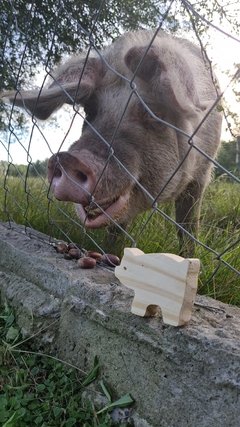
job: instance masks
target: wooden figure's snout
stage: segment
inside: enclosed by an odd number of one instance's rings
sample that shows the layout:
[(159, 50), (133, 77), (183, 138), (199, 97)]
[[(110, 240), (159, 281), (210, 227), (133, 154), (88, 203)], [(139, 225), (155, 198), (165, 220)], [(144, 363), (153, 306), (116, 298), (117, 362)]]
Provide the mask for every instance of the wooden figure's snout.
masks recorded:
[(120, 280), (122, 284), (134, 290), (135, 294), (132, 304), (131, 312), (140, 316), (148, 316), (154, 314), (158, 305), (161, 310), (164, 323), (175, 326), (179, 326), (188, 323), (191, 317), (193, 304), (197, 290), (198, 275), (200, 268), (200, 263), (199, 259), (185, 259), (177, 255), (160, 253), (152, 254), (145, 254), (140, 250), (136, 248), (125, 248), (123, 257), (120, 266), (115, 268), (115, 276)]

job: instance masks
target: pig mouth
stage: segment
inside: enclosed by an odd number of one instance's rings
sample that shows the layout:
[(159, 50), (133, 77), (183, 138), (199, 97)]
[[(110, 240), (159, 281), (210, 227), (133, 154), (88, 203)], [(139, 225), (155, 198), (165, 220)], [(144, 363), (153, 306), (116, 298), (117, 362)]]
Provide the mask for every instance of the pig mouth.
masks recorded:
[(77, 213), (79, 218), (86, 228), (98, 228), (103, 227), (109, 225), (112, 221), (118, 221), (123, 215), (127, 208), (130, 196), (130, 192), (128, 192), (110, 201), (98, 202), (93, 202), (89, 205), (84, 207), (82, 204), (75, 204)]

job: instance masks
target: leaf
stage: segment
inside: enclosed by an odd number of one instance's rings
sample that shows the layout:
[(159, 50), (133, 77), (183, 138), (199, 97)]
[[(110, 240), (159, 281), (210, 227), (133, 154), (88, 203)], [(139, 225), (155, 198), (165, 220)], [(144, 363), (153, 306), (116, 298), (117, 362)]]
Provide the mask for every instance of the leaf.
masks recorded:
[(12, 314), (14, 313), (10, 313), (7, 317), (5, 321), (6, 322), (6, 326), (7, 328), (11, 326), (13, 323), (15, 319), (14, 315)]
[(76, 418), (72, 417), (68, 418), (68, 419), (65, 424), (66, 427), (71, 427), (75, 426), (77, 421)]
[(4, 423), (2, 427), (12, 427), (14, 426), (13, 422), (18, 419), (18, 415), (17, 412), (18, 411), (14, 412), (12, 416)]
[(33, 376), (37, 376), (40, 371), (39, 367), (37, 366), (33, 366), (32, 370), (31, 368), (31, 373)]
[(109, 402), (112, 402), (112, 399), (110, 393), (107, 388), (103, 381), (101, 379), (100, 384), (101, 387), (103, 392), (107, 398)]
[(3, 395), (1, 395), (0, 398), (0, 412), (6, 407), (8, 402), (5, 396)]
[(95, 356), (94, 361), (94, 365), (92, 369), (89, 373), (85, 378), (83, 382), (82, 381), (82, 386), (86, 386), (88, 385), (96, 379), (99, 373), (100, 365), (97, 356)]
[(57, 406), (53, 408), (54, 417), (57, 418), (59, 418), (63, 412), (63, 408)]
[(134, 403), (134, 400), (129, 393), (128, 393), (116, 401), (107, 405), (103, 408), (97, 412), (97, 415), (105, 411), (108, 411), (117, 407), (125, 407)]
[(35, 418), (35, 423), (38, 425), (42, 424), (43, 420), (43, 417), (40, 415), (41, 416), (37, 416), (36, 420)]
[(0, 411), (0, 421), (0, 425), (2, 425), (1, 423), (2, 423), (7, 419), (9, 415), (9, 411), (8, 410), (4, 408), (4, 409)]
[(45, 384), (39, 383), (41, 384), (37, 384), (36, 389), (39, 393), (40, 392), (44, 391), (46, 387)]
[(6, 409), (8, 402), (7, 398), (3, 395), (1, 395), (0, 398), (0, 423), (6, 420), (9, 414), (9, 411)]
[(13, 327), (12, 325), (8, 330), (7, 335), (6, 333), (6, 338), (7, 342), (12, 341), (13, 341), (18, 337), (19, 333), (18, 329)]

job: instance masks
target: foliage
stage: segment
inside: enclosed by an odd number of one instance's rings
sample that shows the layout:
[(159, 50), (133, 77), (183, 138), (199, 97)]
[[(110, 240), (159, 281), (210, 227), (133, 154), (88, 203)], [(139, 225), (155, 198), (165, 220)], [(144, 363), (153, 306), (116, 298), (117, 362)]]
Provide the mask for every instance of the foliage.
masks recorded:
[(47, 171), (48, 159), (46, 159), (43, 161), (37, 160), (37, 161), (30, 164), (29, 167), (29, 171), (28, 169), (29, 176), (34, 177), (43, 176), (41, 177), (46, 177), (47, 175)]
[[(237, 176), (237, 175), (240, 176), (240, 159), (239, 161), (239, 165), (236, 164), (236, 157), (237, 143), (236, 141), (233, 141), (229, 142), (223, 142), (217, 159), (218, 161), (224, 168), (233, 173)], [(217, 168), (215, 172), (216, 176), (222, 175), (224, 172)], [(240, 153), (239, 151), (239, 155), (240, 157)]]
[[(0, 27), (1, 36), (0, 47), (4, 60), (0, 61), (0, 72), (1, 76), (0, 89), (9, 89), (27, 84), (29, 79), (36, 73), (36, 67), (40, 64), (49, 69), (65, 55), (80, 51), (91, 44), (99, 46), (114, 39), (122, 32), (128, 30), (135, 30), (141, 28), (155, 28), (164, 16), (164, 26), (174, 31), (181, 26), (185, 32), (193, 28), (199, 36), (206, 32), (208, 25), (192, 12), (187, 1), (180, 4), (177, 0), (166, 16), (164, 15), (169, 3), (165, 0), (116, 0), (100, 1), (92, 0), (88, 1), (80, 0), (37, 0), (33, 1), (27, 0), (3, 0), (1, 4)], [(239, 30), (239, 21), (236, 15), (228, 10), (228, 5), (222, 6), (217, 0), (207, 3), (202, 0), (194, 5), (195, 11), (210, 21), (218, 17), (220, 25), (224, 19), (231, 24), (233, 30)]]
[(36, 353), (25, 343), (24, 351), (19, 329), (15, 323), (13, 312), (6, 306), (0, 310), (0, 423), (1, 427), (32, 427), (36, 426), (47, 427), (97, 427), (111, 427), (113, 422), (109, 413), (116, 407), (126, 407), (133, 403), (131, 396), (127, 394), (114, 402), (108, 392), (103, 380), (99, 381), (99, 388), (104, 394), (109, 402), (105, 407), (96, 408), (94, 402), (83, 398), (83, 392), (88, 384), (97, 379), (99, 368), (99, 363), (96, 357), (93, 368), (87, 375), (79, 374), (78, 370), (63, 363), (53, 357)]
[[(64, 55), (80, 51), (91, 43), (99, 47), (106, 41), (112, 40), (119, 34), (120, 30), (135, 29), (140, 25), (154, 27), (160, 14), (158, 0), (135, 0), (131, 1), (127, 0), (122, 1), (118, 0), (102, 1), (56, 0), (17, 0), (13, 2), (9, 0), (3, 0), (1, 4), (0, 25), (0, 50), (2, 54), (2, 61), (0, 61), (0, 91), (11, 89), (27, 88), (35, 75), (44, 68), (47, 73)], [(0, 117), (0, 129), (6, 129), (7, 118), (4, 106), (0, 104), (0, 111), (4, 112)], [(18, 112), (14, 112), (15, 127), (24, 125), (24, 115)]]
[(31, 177), (41, 177), (45, 178), (47, 175), (47, 170), (48, 158), (43, 161), (38, 160), (35, 162), (29, 163), (29, 165), (20, 165), (16, 164), (8, 163), (4, 161), (0, 161), (0, 175), (4, 175), (6, 174), (10, 177), (17, 177), (22, 176), (22, 177), (26, 176)]
[[(219, 30), (219, 34), (223, 33), (228, 34), (231, 41), (231, 36), (239, 43), (239, 37), (238, 37), (240, 25), (238, 17), (240, 12), (239, 3), (225, 2), (220, 2), (217, 0), (213, 0), (209, 2), (202, 0), (198, 2), (190, 2), (187, 0), (182, 0), (183, 8), (188, 18), (184, 20), (186, 30), (192, 29), (201, 48), (203, 56), (210, 71), (218, 93), (222, 93), (219, 89), (219, 84), (214, 76), (214, 70), (213, 63), (208, 54), (208, 48), (211, 44), (208, 34), (212, 24), (215, 28)], [(234, 67), (231, 71), (226, 69), (228, 65), (226, 62), (226, 67), (225, 74), (228, 75), (234, 95), (230, 104), (223, 99), (222, 105), (218, 104), (218, 108), (223, 110), (223, 114), (226, 122), (226, 128), (230, 133), (232, 137), (236, 137), (239, 133), (240, 125), (239, 115), (232, 103), (233, 99), (236, 104), (239, 100), (239, 89), (237, 89), (239, 84), (239, 76), (240, 68), (239, 64), (235, 63)], [(236, 37), (233, 36), (235, 32)]]
[(89, 42), (91, 32), (97, 46), (101, 45), (105, 39), (114, 39), (120, 32), (119, 21), (122, 29), (135, 29), (140, 25), (155, 26), (159, 12), (158, 2), (153, 0), (113, 1), (106, 2), (70, 0), (41, 0), (32, 1), (18, 0), (14, 2), (7, 0), (3, 0), (1, 6), (0, 30), (1, 34), (0, 50), (4, 53), (5, 59), (0, 65), (2, 77), (1, 81), (2, 89), (9, 89), (22, 84), (24, 77), (32, 76), (34, 72), (34, 67), (41, 63), (45, 66), (51, 67), (54, 63), (58, 62), (63, 55), (82, 50)]
[[(238, 14), (234, 12), (233, 6), (235, 5), (237, 12), (238, 8), (238, 5), (231, 2), (230, 1), (222, 3), (217, 0), (213, 0), (210, 2), (205, 2), (205, 0), (201, 0), (195, 3), (186, 1), (183, 2), (185, 8), (188, 10), (191, 17), (194, 18), (194, 25), (197, 29), (197, 33), (201, 36), (209, 27), (209, 23), (214, 22), (219, 26), (220, 30), (222, 29), (221, 25), (226, 23), (230, 24), (232, 32), (238, 33), (239, 29), (239, 23)], [(191, 21), (190, 25), (193, 23)], [(193, 8), (192, 3), (194, 6)]]

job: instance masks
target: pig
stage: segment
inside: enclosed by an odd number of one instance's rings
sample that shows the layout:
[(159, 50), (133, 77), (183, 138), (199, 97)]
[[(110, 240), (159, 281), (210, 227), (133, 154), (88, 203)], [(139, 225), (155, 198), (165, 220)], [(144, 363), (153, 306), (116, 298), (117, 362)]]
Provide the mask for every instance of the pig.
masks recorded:
[(211, 159), (215, 158), (220, 142), (222, 117), (217, 105), (219, 90), (199, 48), (187, 40), (176, 37), (161, 31), (154, 37), (153, 31), (141, 30), (126, 33), (100, 52), (93, 48), (87, 56), (85, 52), (71, 57), (52, 72), (50, 83), (40, 91), (24, 91), (10, 94), (8, 99), (16, 105), (26, 109), (37, 118), (45, 120), (65, 103), (83, 107), (85, 115), (80, 138), (72, 144), (68, 151), (58, 152), (49, 159), (48, 170), (48, 178), (55, 197), (60, 200), (74, 202), (80, 220), (86, 228), (94, 229), (110, 225), (113, 222), (124, 228), (140, 213), (161, 202), (174, 201), (176, 209), (176, 221), (179, 225), (180, 247), (184, 246), (185, 230), (197, 237), (200, 208), (203, 194), (211, 176), (212, 164)]

